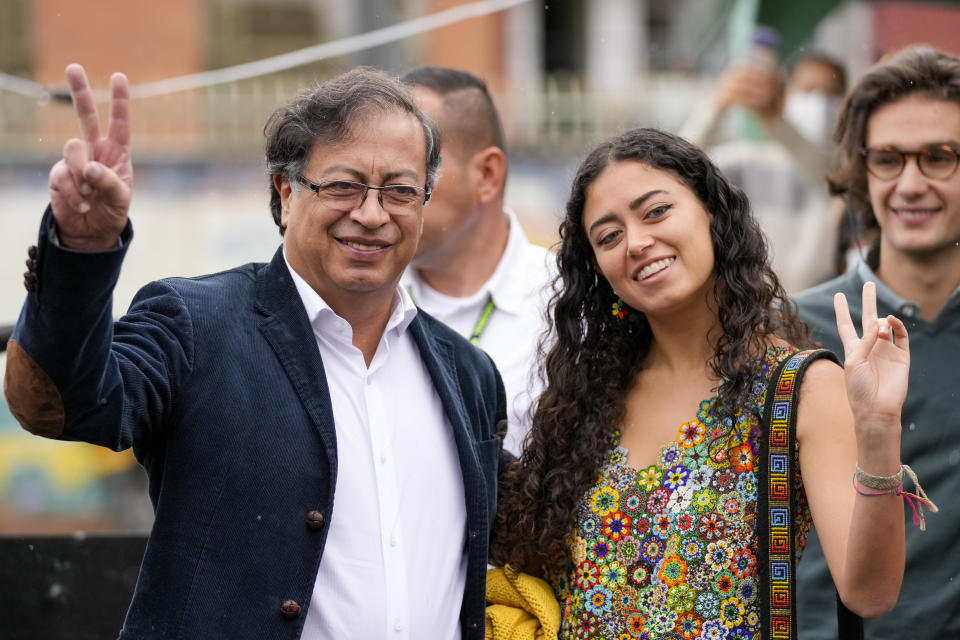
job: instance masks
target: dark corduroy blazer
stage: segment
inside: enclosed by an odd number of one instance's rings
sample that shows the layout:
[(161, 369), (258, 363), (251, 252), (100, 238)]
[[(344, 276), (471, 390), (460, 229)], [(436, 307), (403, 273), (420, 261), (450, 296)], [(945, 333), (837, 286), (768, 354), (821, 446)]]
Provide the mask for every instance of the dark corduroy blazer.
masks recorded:
[[(132, 231), (128, 224), (117, 250), (83, 254), (59, 247), (50, 238), (51, 213), (48, 208), (40, 233), (36, 290), (28, 295), (12, 340), (53, 382), (63, 402), (63, 431), (42, 435), (89, 442), (119, 450), (131, 447), (146, 471), (156, 516), (133, 597), (120, 638), (299, 638), (323, 552), (329, 520), (336, 517), (335, 489), (339, 460), (328, 387), (313, 332), (280, 250), (269, 264), (249, 264), (208, 277), (163, 279), (141, 289), (124, 317), (113, 323), (110, 299)], [(483, 638), (485, 576), (489, 534), (495, 506), (499, 442), (496, 424), (506, 416), (502, 380), (488, 357), (447, 327), (420, 311), (409, 328), (432, 378), (454, 433), (464, 482), (467, 516), (467, 583), (460, 615), (464, 638)], [(445, 541), (459, 546), (465, 542), (455, 535)], [(443, 540), (444, 523), (437, 522), (438, 540)]]

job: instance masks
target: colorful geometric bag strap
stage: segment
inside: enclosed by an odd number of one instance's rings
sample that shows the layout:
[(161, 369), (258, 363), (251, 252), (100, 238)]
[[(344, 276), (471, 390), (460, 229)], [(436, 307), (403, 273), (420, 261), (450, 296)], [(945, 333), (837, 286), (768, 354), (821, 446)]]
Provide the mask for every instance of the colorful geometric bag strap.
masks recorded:
[[(764, 556), (760, 594), (762, 638), (766, 640), (797, 640), (795, 568), (796, 560), (794, 515), (797, 505), (795, 482), (797, 477), (796, 460), (796, 413), (802, 375), (810, 363), (820, 358), (827, 358), (840, 364), (835, 354), (825, 349), (813, 349), (798, 352), (784, 359), (771, 378), (767, 391), (762, 423), (758, 505), (758, 538), (760, 550)], [(862, 637), (862, 621), (844, 607), (838, 598), (838, 622), (841, 633), (840, 640), (855, 640)]]

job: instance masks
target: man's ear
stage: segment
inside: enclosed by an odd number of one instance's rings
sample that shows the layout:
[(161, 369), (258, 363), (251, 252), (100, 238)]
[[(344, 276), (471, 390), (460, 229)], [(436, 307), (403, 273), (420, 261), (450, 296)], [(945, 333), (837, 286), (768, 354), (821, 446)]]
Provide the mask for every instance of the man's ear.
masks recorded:
[(486, 204), (502, 198), (507, 168), (507, 162), (505, 154), (499, 147), (489, 146), (475, 153), (472, 157), (470, 163), (471, 177), (474, 182), (474, 190), (478, 203)]
[(280, 224), (282, 228), (286, 228), (292, 194), (292, 187), (286, 178), (281, 174), (275, 174), (272, 178), (274, 187), (280, 195), (281, 205), (281, 220)]

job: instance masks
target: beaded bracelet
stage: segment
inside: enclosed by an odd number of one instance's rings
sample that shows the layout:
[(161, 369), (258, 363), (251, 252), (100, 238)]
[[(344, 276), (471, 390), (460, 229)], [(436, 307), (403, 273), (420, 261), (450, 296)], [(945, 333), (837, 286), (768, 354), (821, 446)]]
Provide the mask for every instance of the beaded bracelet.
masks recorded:
[(857, 465), (854, 474), (854, 481), (869, 489), (884, 490), (896, 488), (898, 485), (902, 487), (904, 465), (901, 465), (896, 474), (888, 476), (876, 476), (866, 472)]
[[(919, 483), (916, 473), (907, 465), (902, 465), (896, 474), (889, 476), (875, 476), (864, 471), (857, 464), (852, 480), (854, 489), (857, 494), (869, 497), (892, 494), (902, 496), (910, 506), (913, 512), (914, 524), (920, 526), (921, 531), (925, 531), (925, 519), (922, 506), (927, 505), (931, 512), (938, 512), (938, 507), (929, 499)], [(908, 476), (916, 488), (916, 493), (912, 493), (903, 491), (903, 474)], [(862, 491), (858, 486), (858, 482), (867, 488), (877, 490), (873, 492)]]

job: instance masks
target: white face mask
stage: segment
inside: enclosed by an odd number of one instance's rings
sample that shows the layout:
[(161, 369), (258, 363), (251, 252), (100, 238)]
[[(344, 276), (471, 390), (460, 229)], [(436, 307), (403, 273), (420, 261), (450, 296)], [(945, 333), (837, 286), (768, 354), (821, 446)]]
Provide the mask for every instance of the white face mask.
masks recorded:
[(840, 108), (840, 99), (814, 91), (809, 92), (789, 94), (785, 100), (783, 118), (792, 125), (806, 138), (815, 144), (828, 145), (834, 123)]

